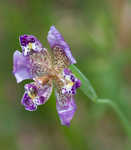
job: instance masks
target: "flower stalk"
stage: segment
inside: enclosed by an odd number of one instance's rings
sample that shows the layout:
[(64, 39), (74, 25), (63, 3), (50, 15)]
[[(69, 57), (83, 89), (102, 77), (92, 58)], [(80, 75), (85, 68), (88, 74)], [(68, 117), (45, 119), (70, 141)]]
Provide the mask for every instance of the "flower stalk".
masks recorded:
[(96, 104), (105, 104), (111, 107), (116, 113), (119, 117), (121, 122), (122, 123), (126, 133), (129, 138), (131, 139), (131, 127), (130, 123), (126, 117), (115, 102), (109, 99), (103, 99), (98, 97), (93, 87), (89, 81), (84, 75), (76, 66), (72, 65), (71, 64), (70, 68), (72, 71), (76, 76), (77, 77), (81, 80), (82, 86), (80, 88), (86, 96), (90, 98), (90, 100), (91, 100)]

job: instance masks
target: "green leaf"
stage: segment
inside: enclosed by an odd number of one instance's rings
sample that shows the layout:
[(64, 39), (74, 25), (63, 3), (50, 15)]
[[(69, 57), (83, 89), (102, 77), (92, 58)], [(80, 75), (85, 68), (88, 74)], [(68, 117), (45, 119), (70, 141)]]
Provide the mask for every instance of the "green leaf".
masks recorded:
[(76, 66), (72, 65), (71, 64), (70, 68), (73, 73), (74, 73), (77, 78), (81, 80), (81, 87), (80, 88), (86, 96), (87, 96), (94, 102), (96, 102), (97, 96), (97, 95), (90, 82), (87, 78), (87, 76), (86, 78), (82, 72), (80, 72), (80, 71)]

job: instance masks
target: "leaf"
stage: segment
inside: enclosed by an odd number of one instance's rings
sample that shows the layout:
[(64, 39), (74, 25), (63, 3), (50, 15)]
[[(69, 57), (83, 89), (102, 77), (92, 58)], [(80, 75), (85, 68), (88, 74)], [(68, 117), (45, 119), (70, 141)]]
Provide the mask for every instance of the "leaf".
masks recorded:
[(86, 96), (87, 96), (94, 102), (96, 102), (97, 96), (97, 95), (90, 82), (87, 78), (88, 77), (85, 77), (83, 73), (74, 65), (72, 65), (68, 68), (70, 68), (72, 72), (76, 75), (77, 78), (81, 80), (81, 87), (80, 88)]

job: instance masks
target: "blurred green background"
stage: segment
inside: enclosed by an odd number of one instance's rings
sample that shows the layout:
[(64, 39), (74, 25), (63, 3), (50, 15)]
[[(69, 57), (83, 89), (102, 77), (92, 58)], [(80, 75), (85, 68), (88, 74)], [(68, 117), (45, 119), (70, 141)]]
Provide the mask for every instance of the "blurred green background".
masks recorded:
[(54, 93), (45, 105), (40, 106), (36, 112), (31, 112), (25, 111), (23, 106), (20, 103), (24, 90), (23, 85), (29, 81), (22, 82), (18, 85), (12, 73), (13, 54), (16, 49), (21, 50), (18, 39), (21, 34), (32, 34), (38, 37), (45, 47), (49, 48), (46, 37), (49, 29), (51, 25), (55, 25), (56, 27), (62, 34), (71, 47), (73, 54), (77, 61), (77, 67), (86, 75), (93, 85), (98, 95), (103, 98), (109, 98), (116, 102), (123, 113), (131, 124), (131, 85), (131, 17), (131, 2), (127, 0), (45, 0), (0, 0), (0, 84), (0, 150), (73, 150), (120, 150), (131, 149), (131, 142), (128, 138), (120, 119), (113, 109), (105, 105), (95, 104), (79, 90), (77, 90), (76, 100), (77, 106), (77, 111), (71, 123), (70, 128), (61, 126), (55, 107), (55, 98)]

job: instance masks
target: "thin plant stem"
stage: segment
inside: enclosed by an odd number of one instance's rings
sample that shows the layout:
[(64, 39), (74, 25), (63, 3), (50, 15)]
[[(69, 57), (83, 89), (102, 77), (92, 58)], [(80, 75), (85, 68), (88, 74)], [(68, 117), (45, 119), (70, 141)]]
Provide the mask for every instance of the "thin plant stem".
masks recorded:
[(112, 101), (113, 100), (107, 99), (99, 99), (98, 97), (97, 102), (99, 104), (106, 104), (110, 106), (111, 108), (112, 106), (112, 109), (116, 112), (120, 119), (121, 123), (122, 123), (125, 130), (129, 138), (131, 139), (131, 127), (129, 122), (126, 118), (125, 116), (120, 109), (117, 104)]
[(76, 66), (72, 65), (71, 64), (70, 68), (72, 71), (76, 76), (77, 77), (81, 80), (82, 85), (80, 89), (81, 89), (86, 96), (89, 97), (90, 100), (93, 100), (91, 101), (97, 104), (106, 104), (110, 106), (115, 111), (119, 117), (121, 122), (122, 123), (126, 133), (129, 138), (131, 139), (131, 125), (129, 121), (128, 121), (126, 117), (115, 102), (109, 99), (102, 99), (97, 96), (96, 92), (93, 87), (89, 80), (88, 79)]

